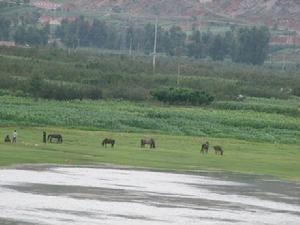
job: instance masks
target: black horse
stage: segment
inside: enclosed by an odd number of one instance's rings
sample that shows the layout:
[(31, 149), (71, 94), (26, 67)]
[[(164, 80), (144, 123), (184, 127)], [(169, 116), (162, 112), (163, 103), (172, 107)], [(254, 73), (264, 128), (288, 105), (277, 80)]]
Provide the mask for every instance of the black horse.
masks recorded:
[(219, 146), (214, 146), (213, 149), (214, 147), (215, 154), (216, 154), (219, 155), (217, 154), (223, 155), (223, 151), (224, 152), (222, 148)]
[(9, 135), (6, 135), (6, 136), (4, 140), (5, 143), (11, 143), (11, 139), (10, 139)]
[(151, 139), (141, 139), (141, 147), (144, 148), (147, 143), (150, 147), (151, 148), (155, 148), (156, 146), (155, 147), (155, 143), (154, 139), (150, 138)]
[(200, 152), (203, 154), (206, 153), (207, 155), (209, 148), (209, 142), (205, 142), (207, 143), (202, 144), (202, 147)]
[(103, 146), (107, 147), (107, 144), (111, 144), (111, 147), (114, 147), (115, 143), (115, 140), (106, 138), (102, 141), (102, 146)]
[(47, 139), (49, 143), (49, 140), (51, 144), (52, 143), (52, 139), (56, 139), (56, 143), (63, 143), (63, 139), (61, 134), (49, 134)]

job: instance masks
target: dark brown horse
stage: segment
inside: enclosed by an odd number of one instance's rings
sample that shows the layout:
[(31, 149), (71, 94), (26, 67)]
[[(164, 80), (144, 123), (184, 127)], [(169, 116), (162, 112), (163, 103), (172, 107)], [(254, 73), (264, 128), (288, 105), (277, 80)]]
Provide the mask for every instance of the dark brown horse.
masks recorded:
[(52, 143), (52, 139), (56, 139), (56, 143), (63, 143), (63, 139), (61, 134), (49, 134), (47, 138), (48, 142)]
[(5, 143), (11, 143), (11, 139), (10, 139), (9, 135), (6, 135), (6, 136), (4, 140)]
[(224, 152), (222, 148), (219, 146), (214, 146), (213, 149), (214, 147), (215, 154), (216, 154), (219, 155), (217, 154), (223, 155), (223, 151)]
[(106, 138), (102, 141), (102, 146), (103, 146), (107, 147), (107, 144), (111, 144), (111, 147), (114, 147), (115, 143), (115, 140)]
[(202, 147), (200, 152), (203, 154), (206, 153), (207, 155), (209, 148), (209, 142), (205, 142), (207, 143), (202, 144)]
[(151, 139), (141, 139), (141, 147), (144, 148), (146, 144), (150, 146), (150, 148), (155, 148), (156, 146), (155, 147), (155, 143), (154, 139), (150, 138)]

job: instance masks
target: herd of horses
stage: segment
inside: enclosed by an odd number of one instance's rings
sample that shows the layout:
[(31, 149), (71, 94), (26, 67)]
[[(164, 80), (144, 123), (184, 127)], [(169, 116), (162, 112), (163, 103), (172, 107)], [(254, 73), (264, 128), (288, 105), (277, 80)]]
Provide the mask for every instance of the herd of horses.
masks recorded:
[[(202, 154), (207, 154), (209, 149), (209, 142), (205, 142), (207, 143), (202, 144), (202, 147), (200, 151)], [(213, 146), (213, 148), (215, 152), (215, 154), (218, 154), (223, 155), (223, 151), (222, 147), (221, 147), (217, 145), (218, 146)]]
[[(140, 140), (140, 147), (143, 148), (147, 145), (148, 145), (150, 149), (154, 149), (156, 148), (155, 141), (153, 138), (145, 138)], [(53, 143), (55, 139), (56, 141), (56, 143), (61, 144), (63, 143), (63, 138), (61, 134), (49, 134), (47, 137), (47, 141), (51, 143)], [(107, 145), (111, 145), (112, 149), (113, 148), (116, 142), (114, 139), (106, 138), (102, 141), (102, 146), (107, 147)], [(200, 151), (203, 154), (207, 154), (209, 150), (209, 142), (203, 143)], [(219, 155), (223, 155), (223, 151), (222, 147), (218, 146), (213, 146), (213, 147), (215, 154)], [(46, 132), (43, 132), (43, 140), (45, 144), (46, 142)], [(9, 136), (6, 136), (5, 141), (6, 142), (11, 141), (9, 140)]]
[[(150, 138), (146, 139), (141, 139), (140, 144), (141, 148), (143, 148), (147, 145), (149, 145), (150, 149), (154, 149), (156, 147), (155, 142), (153, 138)], [(114, 147), (115, 143), (116, 143), (114, 139), (110, 139), (106, 138), (102, 141), (102, 146), (108, 147), (106, 146), (109, 144), (112, 146), (110, 147)], [(209, 142), (205, 142), (207, 143), (202, 144), (202, 147), (200, 151), (203, 154), (207, 154), (209, 150)], [(213, 146), (214, 151), (216, 155), (223, 155), (223, 149), (221, 146), (215, 145), (217, 146)]]

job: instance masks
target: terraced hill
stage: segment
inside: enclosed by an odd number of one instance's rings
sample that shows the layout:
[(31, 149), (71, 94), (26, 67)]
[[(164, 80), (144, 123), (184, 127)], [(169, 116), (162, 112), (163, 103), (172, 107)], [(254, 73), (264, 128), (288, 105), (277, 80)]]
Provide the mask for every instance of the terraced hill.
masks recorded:
[[(88, 1), (84, 0), (65, 0), (63, 1), (52, 1), (61, 3), (64, 10), (71, 11), (87, 11), (94, 12), (99, 11), (104, 12), (108, 15), (117, 14), (135, 17), (152, 17), (157, 15), (166, 18), (177, 18), (188, 19), (196, 23), (205, 17), (210, 20), (231, 21), (243, 23), (257, 24), (258, 23), (270, 26), (277, 26), (286, 27), (300, 32), (300, 0), (162, 0), (92, 0)], [(31, 2), (39, 2), (38, 0), (34, 0)]]

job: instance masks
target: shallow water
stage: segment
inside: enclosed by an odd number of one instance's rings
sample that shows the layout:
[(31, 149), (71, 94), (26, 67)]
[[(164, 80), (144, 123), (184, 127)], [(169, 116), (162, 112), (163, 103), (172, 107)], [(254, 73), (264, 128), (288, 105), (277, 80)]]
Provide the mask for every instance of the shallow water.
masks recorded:
[(222, 225), (239, 224), (274, 225), (300, 225), (300, 184), (274, 180), (263, 177), (229, 173), (213, 173), (183, 174), (125, 169), (90, 168), (43, 166), (32, 166), (16, 169), (6, 169), (0, 170), (0, 224), (20, 224), (24, 225), (37, 224), (62, 225), (66, 224), (83, 225), (101, 224), (110, 225), (146, 225), (150, 224), (161, 225), (169, 224), (188, 225), (198, 224), (205, 225), (213, 224)]

